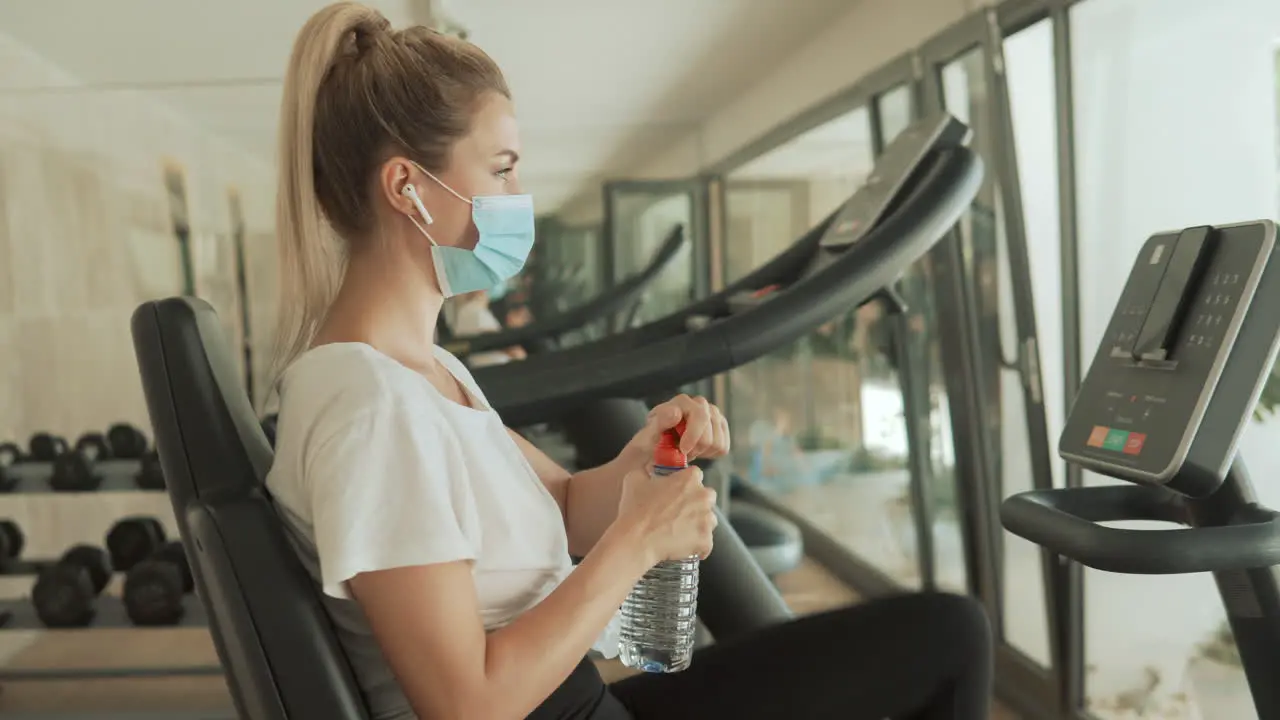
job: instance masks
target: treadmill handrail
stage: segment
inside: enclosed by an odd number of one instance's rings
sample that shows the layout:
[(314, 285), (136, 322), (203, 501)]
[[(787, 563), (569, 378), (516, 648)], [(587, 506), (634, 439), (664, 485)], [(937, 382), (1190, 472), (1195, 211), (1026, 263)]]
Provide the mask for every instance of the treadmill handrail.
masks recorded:
[(1103, 526), (1099, 522), (1138, 520), (1182, 522), (1183, 498), (1166, 489), (1151, 486), (1123, 485), (1027, 491), (1007, 498), (1001, 506), (1001, 523), (1012, 533), (1091, 568), (1124, 574), (1175, 574), (1254, 569), (1280, 564), (1280, 513), (1256, 506), (1249, 508), (1251, 517), (1238, 519), (1238, 524), (1161, 530), (1122, 529)]
[(482, 352), (510, 347), (558, 337), (578, 329), (598, 319), (603, 319), (621, 312), (629, 304), (637, 301), (647, 287), (676, 257), (688, 240), (683, 225), (676, 224), (646, 267), (622, 280), (590, 300), (540, 321), (522, 327), (489, 333), (451, 337), (442, 345), (459, 357)]
[[(506, 422), (516, 426), (550, 419), (583, 402), (602, 397), (639, 397), (666, 388), (673, 388), (741, 365), (808, 333), (842, 313), (858, 306), (892, 282), (951, 230), (976, 196), (982, 177), (982, 161), (974, 150), (959, 145), (934, 152), (924, 164), (899, 207), (853, 246), (833, 254), (831, 262), (759, 306), (726, 317), (727, 307), (710, 314), (718, 320), (703, 329), (690, 332), (682, 328), (654, 341), (616, 353), (590, 352), (603, 343), (591, 343), (572, 350), (533, 357), (519, 364), (476, 369), (475, 378)], [(807, 257), (812, 260), (817, 237)]]

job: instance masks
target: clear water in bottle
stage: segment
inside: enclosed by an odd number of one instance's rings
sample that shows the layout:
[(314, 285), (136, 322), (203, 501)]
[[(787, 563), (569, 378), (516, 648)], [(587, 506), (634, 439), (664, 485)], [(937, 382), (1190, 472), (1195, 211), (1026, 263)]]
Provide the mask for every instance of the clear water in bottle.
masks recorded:
[[(696, 556), (684, 560), (662, 562), (650, 569), (632, 589), (622, 607), (619, 652), (620, 659), (628, 667), (652, 673), (669, 673), (682, 671), (690, 666), (697, 625), (697, 599), (700, 561)], [(684, 468), (674, 464), (665, 466), (655, 466), (655, 475), (669, 475)]]

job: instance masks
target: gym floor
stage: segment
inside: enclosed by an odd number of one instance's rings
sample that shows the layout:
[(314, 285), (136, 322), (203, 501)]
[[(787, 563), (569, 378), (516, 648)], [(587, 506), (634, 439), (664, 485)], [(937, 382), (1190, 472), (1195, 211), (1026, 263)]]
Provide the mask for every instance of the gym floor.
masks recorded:
[[(21, 713), (80, 713), (100, 715), (129, 712), (182, 714), (186, 718), (208, 713), (210, 717), (231, 717), (234, 711), (222, 676), (209, 676), (56, 680), (0, 681), (0, 716), (9, 717)], [(217, 664), (216, 656), (209, 636), (204, 629), (123, 629), (119, 630), (14, 632), (0, 634), (0, 663), (10, 669), (58, 668), (172, 667)], [(802, 566), (778, 579), (779, 585), (790, 606), (798, 613), (804, 614), (855, 603), (857, 596), (818, 565), (807, 560)], [(629, 671), (615, 661), (602, 661), (598, 664), (607, 681), (623, 676)], [(1017, 720), (1012, 714), (998, 707), (991, 720)]]

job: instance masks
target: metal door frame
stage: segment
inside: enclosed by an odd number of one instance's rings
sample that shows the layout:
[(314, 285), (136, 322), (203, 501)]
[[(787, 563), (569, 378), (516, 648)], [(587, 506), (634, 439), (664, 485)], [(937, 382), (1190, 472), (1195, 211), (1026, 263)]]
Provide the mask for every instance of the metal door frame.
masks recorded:
[[(951, 377), (964, 402), (953, 406), (953, 427), (961, 428), (972, 449), (958, 474), (966, 488), (961, 494), (968, 499), (970, 554), (977, 570), (973, 589), (989, 611), (997, 644), (997, 693), (1015, 705), (1017, 712), (1055, 718), (1063, 713), (1062, 674), (1072, 664), (1063, 651), (1060, 574), (1054, 571), (1055, 557), (1047, 551), (1040, 552), (1050, 663), (1047, 669), (1010, 644), (1005, 636), (1004, 603), (1003, 529), (1000, 521), (995, 458), (1001, 452), (1000, 438), (993, 438), (984, 418), (989, 418), (982, 366), (987, 349), (982, 348), (972, 249), (965, 247), (958, 229), (952, 233), (950, 256), (956, 286), (950, 289), (957, 305), (940, 304), (956, 313), (955, 333), (968, 338), (956, 338), (961, 362)], [(1027, 425), (1033, 488), (1052, 488), (1052, 452), (1044, 407), (1029, 261), (1008, 94), (1004, 76), (1003, 33), (998, 9), (988, 8), (974, 13), (920, 48), (925, 68), (926, 103), (933, 110), (944, 110), (942, 69), (975, 49), (981, 52), (991, 139), (988, 171), (998, 184), (1017, 334), (1017, 366), (1023, 394), (1023, 417), (1012, 420)], [(1005, 14), (1025, 24), (1030, 13)]]

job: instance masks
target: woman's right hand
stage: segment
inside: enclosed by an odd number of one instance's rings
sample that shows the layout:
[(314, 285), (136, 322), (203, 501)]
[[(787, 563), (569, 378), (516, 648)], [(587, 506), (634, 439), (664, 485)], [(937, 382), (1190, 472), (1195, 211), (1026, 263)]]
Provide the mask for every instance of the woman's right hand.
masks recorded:
[(616, 523), (636, 532), (642, 540), (648, 567), (667, 560), (680, 560), (695, 556), (705, 559), (712, 550), (714, 529), (718, 523), (715, 513), (716, 491), (702, 485), (702, 471), (695, 466), (668, 476), (651, 477), (646, 468), (631, 471), (624, 478)]

